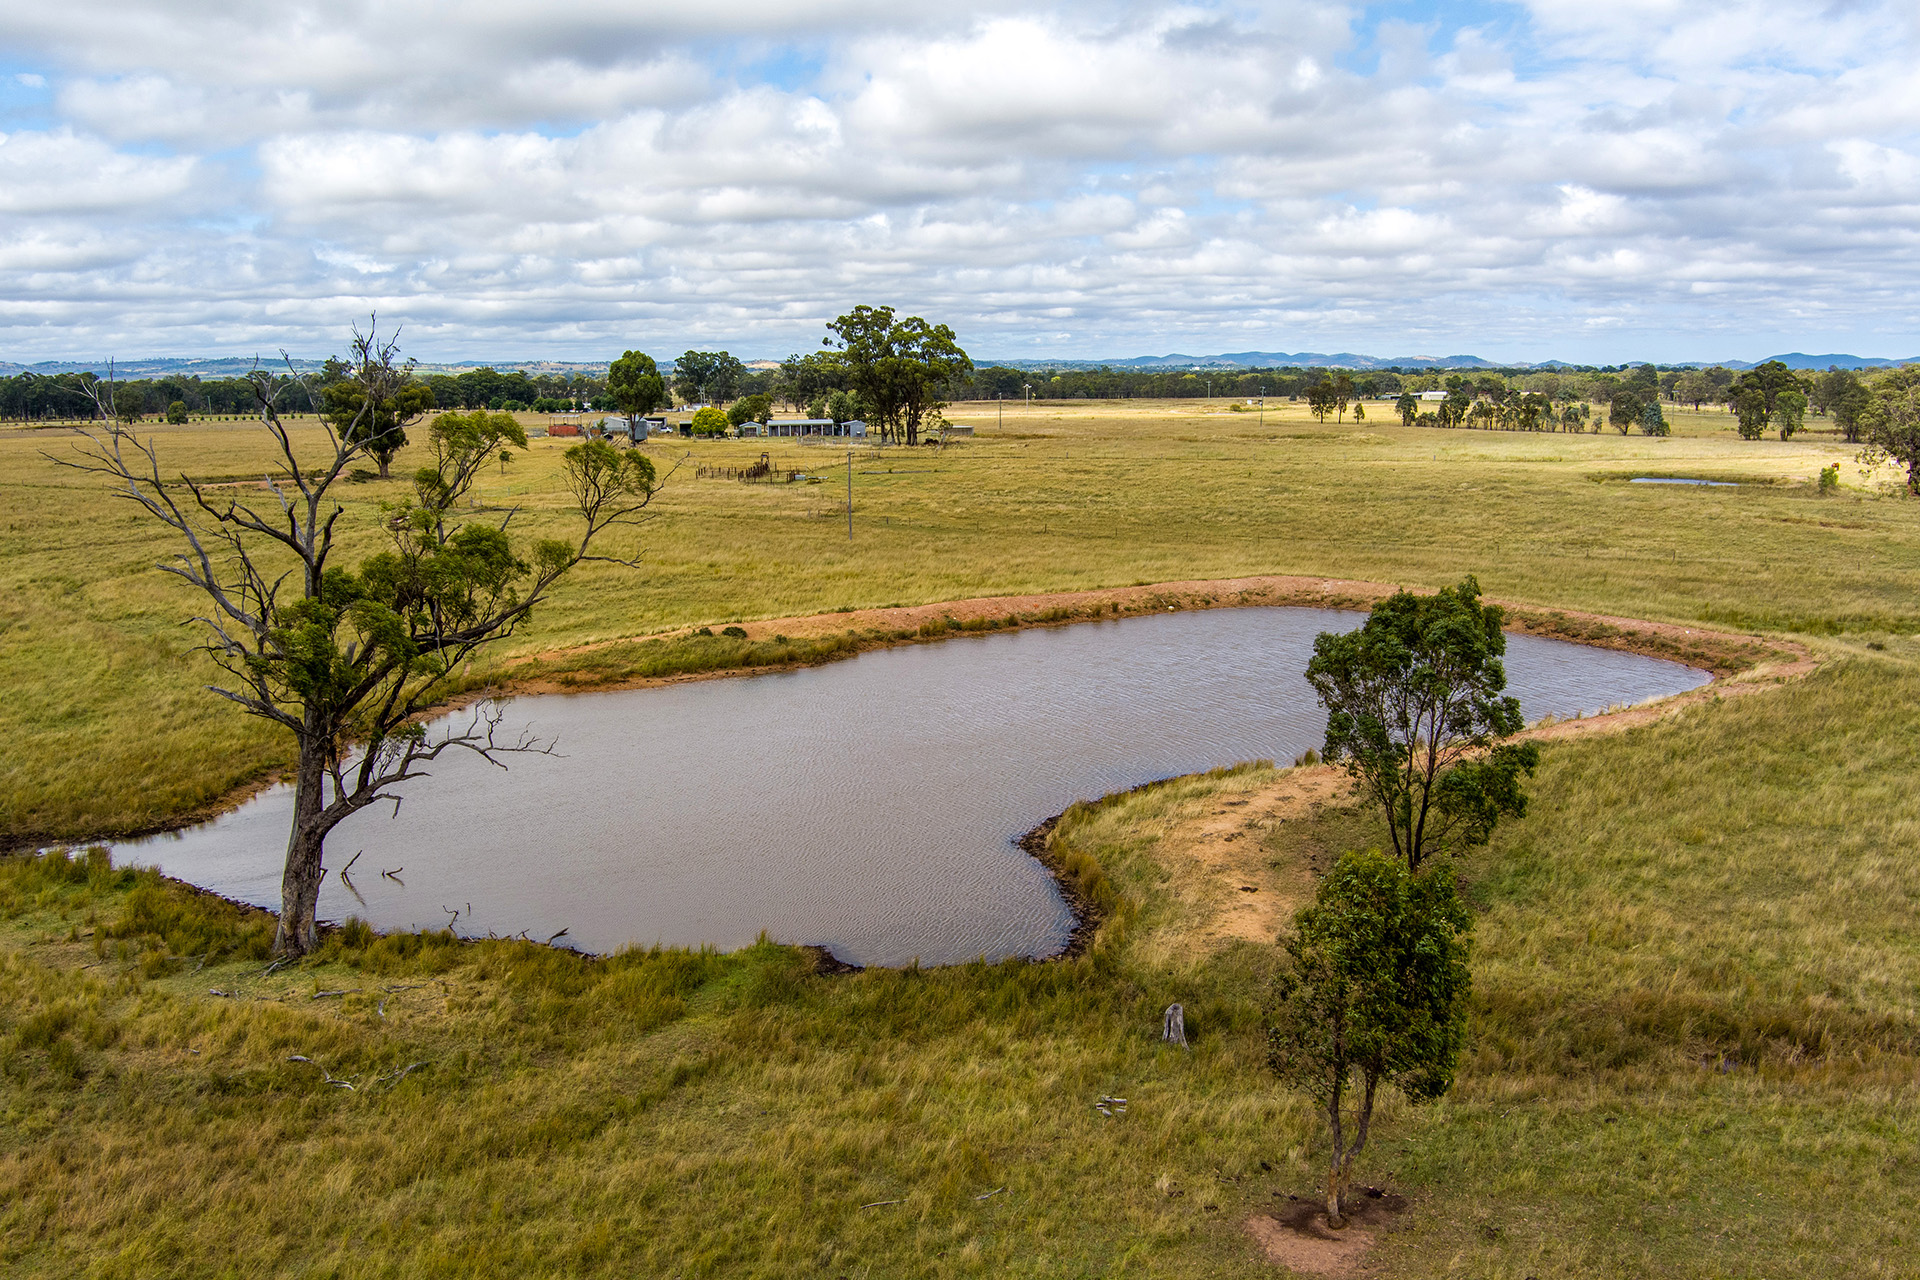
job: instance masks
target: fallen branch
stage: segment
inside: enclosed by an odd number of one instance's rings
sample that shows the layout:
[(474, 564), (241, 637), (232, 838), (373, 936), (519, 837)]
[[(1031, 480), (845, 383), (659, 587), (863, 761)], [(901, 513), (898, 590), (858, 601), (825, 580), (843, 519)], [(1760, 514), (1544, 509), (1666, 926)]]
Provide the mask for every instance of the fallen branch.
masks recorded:
[(349, 990), (328, 990), (316, 991), (311, 998), (317, 1000), (324, 998), (340, 997), (349, 994), (359, 994), (364, 989), (351, 989)]
[(987, 1193), (973, 1197), (977, 1201), (983, 1201), (1007, 1190), (1007, 1188), (1003, 1186)]
[(322, 1073), (325, 1083), (351, 1091), (356, 1091), (355, 1085), (348, 1079), (340, 1079), (333, 1077), (323, 1065), (303, 1055), (294, 1055), (289, 1057), (288, 1061), (303, 1063), (316, 1066)]
[(390, 1081), (396, 1084), (412, 1071), (428, 1065), (424, 1062), (415, 1062), (404, 1068), (381, 1076), (377, 1076), (369, 1082), (369, 1086)]
[(869, 1203), (859, 1207), (863, 1210), (873, 1208), (904, 1203), (904, 1199), (895, 1199)]

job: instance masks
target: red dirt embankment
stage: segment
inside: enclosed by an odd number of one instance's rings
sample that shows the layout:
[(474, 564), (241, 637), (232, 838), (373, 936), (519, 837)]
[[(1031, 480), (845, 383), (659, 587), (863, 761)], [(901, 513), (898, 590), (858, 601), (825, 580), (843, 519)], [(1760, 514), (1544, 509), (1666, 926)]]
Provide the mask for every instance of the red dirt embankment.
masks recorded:
[[(1178, 581), (1091, 590), (973, 598), (913, 606), (856, 610), (761, 620), (739, 624), (751, 640), (769, 640), (781, 635), (798, 640), (852, 634), (857, 650), (946, 638), (956, 632), (1064, 625), (1096, 619), (1195, 609), (1271, 606), (1365, 609), (1399, 589), (1389, 584), (1329, 578), (1269, 575), (1219, 580)], [(1790, 664), (1807, 659), (1805, 650), (1794, 644), (1701, 628), (1494, 601), (1506, 610), (1507, 630), (1679, 661), (1722, 677), (1763, 664)], [(731, 669), (668, 677), (642, 677), (594, 685), (598, 688), (638, 687), (745, 674)], [(532, 693), (578, 687), (580, 682), (554, 683), (538, 676), (510, 681), (505, 691)], [(624, 638), (538, 654), (538, 661), (549, 662), (629, 642)], [(694, 628), (684, 626), (652, 638), (669, 639), (690, 635)]]

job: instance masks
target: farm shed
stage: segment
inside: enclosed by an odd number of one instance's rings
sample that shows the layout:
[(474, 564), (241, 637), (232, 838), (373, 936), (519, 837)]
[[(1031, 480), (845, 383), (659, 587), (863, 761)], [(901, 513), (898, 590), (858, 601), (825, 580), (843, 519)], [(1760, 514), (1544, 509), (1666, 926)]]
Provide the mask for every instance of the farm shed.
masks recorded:
[(853, 420), (843, 423), (835, 423), (832, 419), (776, 419), (761, 428), (766, 435), (777, 437), (865, 437), (867, 431), (865, 421)]

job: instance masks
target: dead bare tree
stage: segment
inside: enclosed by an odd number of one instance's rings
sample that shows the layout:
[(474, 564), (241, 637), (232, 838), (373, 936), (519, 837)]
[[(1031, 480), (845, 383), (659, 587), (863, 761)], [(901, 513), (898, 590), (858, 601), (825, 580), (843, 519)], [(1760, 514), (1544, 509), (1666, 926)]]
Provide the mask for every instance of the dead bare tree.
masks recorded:
[[(443, 414), (430, 427), (429, 463), (414, 475), (414, 495), (386, 522), (390, 545), (349, 569), (330, 563), (343, 508), (329, 493), (369, 446), (357, 423), (318, 423), (326, 445), (306, 464), (278, 406), (301, 381), (288, 360), (286, 374), (257, 366), (250, 377), (262, 425), (273, 441), (274, 464), (261, 485), (268, 498), (254, 504), (181, 476), (165, 480), (153, 439), (142, 442), (112, 416), (61, 464), (111, 478), (116, 492), (172, 531), (183, 547), (164, 568), (205, 596), (203, 649), (226, 677), (209, 691), (292, 733), (297, 746), (294, 813), (285, 858), (276, 953), (294, 957), (312, 950), (326, 836), (347, 816), (383, 800), (400, 804), (399, 784), (425, 775), (429, 764), (448, 751), (468, 750), (504, 768), (501, 755), (551, 749), (537, 740), (499, 738), (500, 711), (485, 703), (463, 729), (428, 734), (421, 716), (455, 690), (457, 673), (483, 647), (514, 632), (572, 567), (590, 558), (595, 539), (612, 527), (638, 523), (659, 487), (654, 466), (644, 454), (591, 440), (567, 450), (563, 467), (581, 524), (577, 540), (539, 539), (522, 551), (506, 534), (511, 511), (496, 525), (455, 518), (482, 463), (506, 444), (525, 448), (525, 432), (506, 414)], [(362, 413), (385, 400), (404, 377), (394, 338), (380, 339), (376, 324), (353, 334), (352, 377), (364, 392)]]

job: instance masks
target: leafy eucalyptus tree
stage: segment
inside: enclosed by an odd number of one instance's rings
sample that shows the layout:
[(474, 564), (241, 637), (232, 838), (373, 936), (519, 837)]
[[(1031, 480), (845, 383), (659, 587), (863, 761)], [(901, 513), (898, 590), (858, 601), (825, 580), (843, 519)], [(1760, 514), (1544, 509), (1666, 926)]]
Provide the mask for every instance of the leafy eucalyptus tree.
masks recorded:
[(628, 418), (630, 428), (637, 426), (640, 418), (663, 406), (667, 400), (667, 389), (654, 360), (644, 353), (629, 350), (610, 364), (606, 388), (620, 412)]
[(352, 464), (370, 453), (370, 407), (390, 400), (407, 376), (394, 362), (395, 342), (355, 331), (350, 379), (359, 389), (360, 409), (344, 426), (323, 416), (317, 433), (296, 433), (281, 419), (280, 402), (304, 390), (297, 376), (256, 369), (249, 379), (274, 461), (258, 496), (164, 475), (155, 444), (118, 425), (88, 435), (77, 456), (54, 461), (111, 478), (116, 492), (173, 532), (180, 549), (164, 568), (194, 587), (203, 599), (204, 649), (222, 675), (209, 691), (286, 730), (295, 742), (294, 811), (284, 862), (276, 953), (293, 957), (312, 950), (326, 836), (346, 817), (380, 801), (401, 802), (396, 786), (419, 776), (442, 753), (466, 749), (498, 764), (502, 754), (545, 749), (537, 740), (497, 738), (501, 712), (485, 703), (464, 726), (429, 734), (420, 720), (457, 690), (470, 658), (520, 627), (570, 569), (590, 559), (597, 538), (611, 528), (637, 522), (658, 488), (653, 464), (640, 452), (589, 441), (567, 450), (562, 467), (579, 527), (571, 537), (515, 541), (506, 528), (514, 515), (466, 519), (466, 500), (479, 470), (506, 446), (525, 448), (525, 434), (507, 413), (443, 414), (428, 430), (428, 461), (414, 473), (412, 497), (384, 512), (385, 547), (352, 566), (333, 563), (345, 510), (330, 494)]
[(393, 387), (384, 388), (369, 400), (368, 389), (357, 379), (345, 376), (325, 386), (316, 396), (322, 412), (337, 431), (363, 446), (364, 451), (376, 463), (380, 479), (389, 479), (392, 459), (409, 441), (405, 429), (437, 407), (434, 395), (429, 385), (404, 375)]
[(1864, 428), (1866, 444), (1862, 460), (1871, 464), (1890, 459), (1906, 467), (1908, 492), (1920, 497), (1920, 366), (1909, 365), (1876, 379), (1869, 401), (1860, 409), (1860, 420)]
[(1519, 781), (1538, 767), (1538, 747), (1507, 741), (1523, 724), (1517, 699), (1505, 694), (1503, 610), (1480, 603), (1478, 583), (1472, 576), (1429, 597), (1401, 591), (1374, 607), (1364, 625), (1349, 633), (1320, 633), (1305, 675), (1328, 712), (1324, 756), (1340, 762), (1384, 811), (1393, 849), (1413, 872), (1431, 855), (1486, 843), (1500, 818), (1523, 816), (1527, 804)]
[(917, 315), (896, 320), (893, 308), (860, 305), (828, 324), (837, 341), (837, 363), (844, 372), (847, 390), (854, 392), (873, 415), (884, 438), (916, 445), (922, 423), (944, 406), (942, 393), (953, 378), (974, 368), (949, 326), (931, 324)]
[(1365, 1147), (1379, 1087), (1391, 1083), (1415, 1103), (1435, 1099), (1450, 1089), (1464, 1038), (1471, 981), (1467, 960), (1471, 919), (1457, 895), (1452, 876), (1438, 871), (1414, 874), (1397, 860), (1376, 851), (1345, 854), (1317, 887), (1315, 900), (1296, 914), (1293, 933), (1282, 942), (1287, 961), (1276, 978), (1267, 1031), (1268, 1065), (1284, 1082), (1305, 1091), (1322, 1106), (1330, 1124), (1332, 1149), (1325, 1190), (1329, 1226), (1344, 1227), (1344, 1204), (1356, 1159)]

